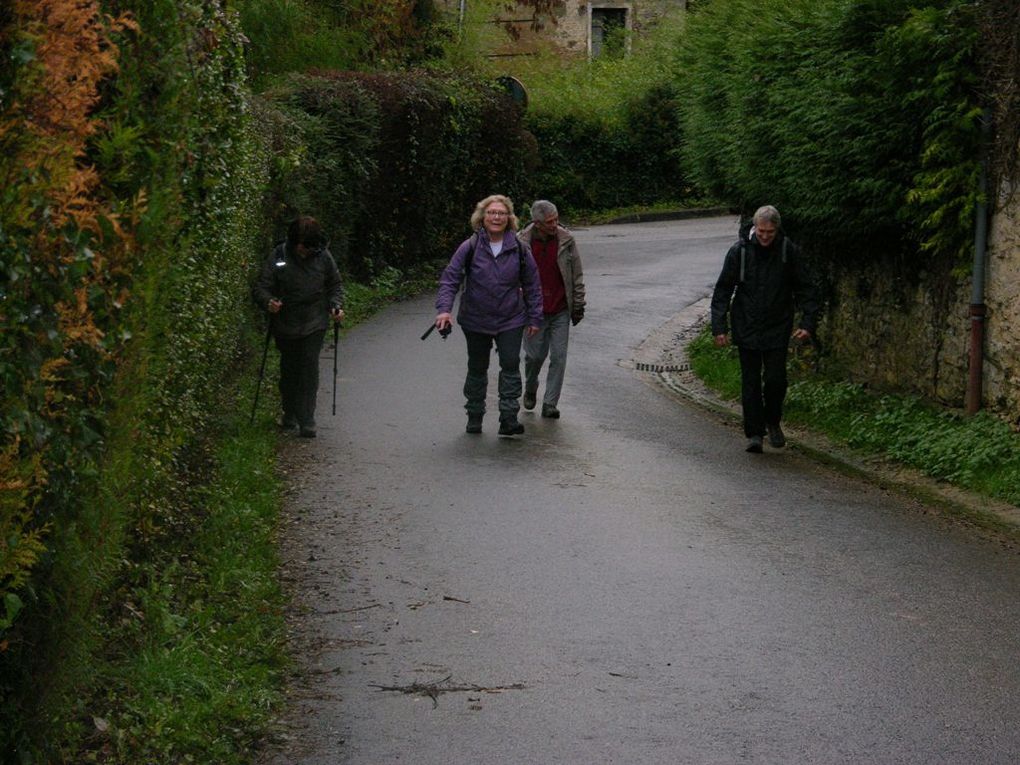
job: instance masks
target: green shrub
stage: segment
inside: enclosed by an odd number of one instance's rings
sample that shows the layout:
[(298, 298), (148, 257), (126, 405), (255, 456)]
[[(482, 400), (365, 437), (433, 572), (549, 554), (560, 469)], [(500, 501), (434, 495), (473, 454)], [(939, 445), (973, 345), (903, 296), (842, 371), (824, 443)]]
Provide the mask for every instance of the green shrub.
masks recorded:
[(418, 65), (442, 56), (444, 42), (453, 34), (432, 0), (417, 0), (410, 4), (405, 0), (237, 0), (241, 25), (248, 40), (247, 51), (250, 79), (257, 89), (283, 75), (324, 69), (341, 70)]
[[(19, 406), (4, 406), (4, 455), (20, 458), (19, 474), (38, 478), (22, 501), (33, 513), (34, 529), (49, 529), (45, 551), (17, 596), (24, 606), (0, 641), (0, 745), (5, 756), (53, 761), (75, 733), (97, 690), (97, 668), (104, 660), (106, 629), (121, 618), (121, 604), (110, 596), (144, 586), (135, 579), (162, 542), (190, 529), (200, 500), (194, 488), (209, 479), (210, 421), (240, 353), (251, 259), (261, 220), (262, 154), (246, 114), (242, 38), (234, 16), (220, 4), (193, 0), (122, 0), (114, 4), (118, 13), (130, 12), (134, 21), (119, 27), (119, 70), (105, 81), (94, 104), (99, 124), (76, 159), (79, 168), (94, 168), (96, 183), (76, 189), (78, 206), (102, 204), (109, 210), (93, 231), (64, 226), (52, 238), (6, 239), (4, 253), (21, 252), (26, 265), (51, 259), (63, 266), (18, 285), (36, 290), (29, 322), (7, 301), (2, 316), (5, 342), (27, 334), (50, 339), (36, 347), (61, 361), (47, 364), (43, 355), (3, 353), (3, 373), (26, 382), (25, 390), (45, 393), (50, 405), (24, 398)], [(40, 232), (53, 217), (52, 192), (44, 189), (29, 196)], [(5, 74), (24, 94), (40, 85), (29, 66)], [(74, 132), (64, 123), (55, 123), (54, 146)], [(55, 185), (64, 179), (50, 170), (36, 179)], [(22, 409), (42, 417), (38, 427), (17, 413)], [(5, 622), (17, 604), (5, 596)], [(12, 235), (11, 218), (3, 219), (3, 236)], [(72, 4), (77, 12), (93, 13), (87, 4)], [(111, 279), (100, 282), (101, 267), (110, 269)], [(131, 243), (122, 253), (115, 245), (118, 238)], [(81, 341), (91, 336), (103, 339), (91, 346)], [(26, 187), (8, 184), (6, 194)]]
[(826, 245), (867, 238), (868, 248), (855, 248), (855, 257), (882, 257), (908, 249), (929, 251), (932, 257), (962, 257), (970, 240), (978, 163), (980, 96), (975, 73), (976, 24), (971, 3), (959, 0), (919, 4), (902, 0), (761, 2), (724, 0), (700, 5), (691, 17), (678, 55), (684, 160), (693, 182), (746, 211), (768, 202), (789, 213), (787, 222), (799, 229), (800, 238), (824, 254)]
[(278, 165), (274, 180), (274, 208), (282, 222), (298, 210), (319, 217), (332, 238), (331, 249), (344, 271), (367, 284), (391, 267), (404, 272), (448, 254), (469, 233), (468, 220), (477, 201), (492, 193), (505, 193), (518, 202), (526, 198), (527, 171), (534, 153), (533, 138), (522, 128), (519, 108), (499, 89), (470, 77), (415, 72), (370, 75), (347, 72), (321, 72), (312, 76), (294, 77), (266, 94), (267, 110), (277, 112), (263, 124), (290, 132), (289, 137), (275, 133), (270, 143), (288, 146), (286, 165)]
[(684, 181), (674, 143), (677, 135), (675, 94), (668, 85), (659, 84), (626, 101), (619, 120), (607, 120), (604, 114), (589, 112), (581, 115), (551, 111), (530, 113), (525, 122), (537, 140), (539, 161), (532, 184), (541, 196), (555, 201), (566, 215), (632, 205), (650, 205), (662, 201), (678, 201), (689, 195), (690, 191)]

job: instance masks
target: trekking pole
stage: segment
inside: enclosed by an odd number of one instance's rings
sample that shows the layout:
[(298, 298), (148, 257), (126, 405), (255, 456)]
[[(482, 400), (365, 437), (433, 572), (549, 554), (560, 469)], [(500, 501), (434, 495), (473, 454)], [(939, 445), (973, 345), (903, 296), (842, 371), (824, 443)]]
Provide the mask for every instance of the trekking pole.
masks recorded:
[(253, 424), (258, 403), (261, 385), (264, 375), (267, 359), (272, 327), (272, 318), (271, 315), (267, 323), (267, 328), (257, 385), (250, 417), (250, 424)]
[(339, 320), (334, 322), (333, 343), (334, 356), (333, 363), (333, 384), (332, 407), (332, 415), (336, 416), (336, 401), (337, 381), (338, 359), (338, 341), (340, 324)]

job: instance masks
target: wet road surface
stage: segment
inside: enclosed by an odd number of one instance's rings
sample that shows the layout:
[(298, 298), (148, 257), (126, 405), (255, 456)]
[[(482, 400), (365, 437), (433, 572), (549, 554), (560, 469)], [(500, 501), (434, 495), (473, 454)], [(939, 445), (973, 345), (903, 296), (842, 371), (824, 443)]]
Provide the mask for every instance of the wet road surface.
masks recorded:
[(512, 439), (496, 437), (495, 366), (490, 371), (490, 402), (483, 435), (466, 435), (461, 391), (467, 356), (459, 328), (447, 341), (418, 339), (434, 314), (431, 297), (396, 305), (342, 339), (337, 417), (329, 417), (331, 358), (324, 354), (318, 440), (285, 444), (282, 458), (292, 484), (282, 539), (285, 577), (296, 598), (295, 642), (306, 671), (285, 721), (283, 748), (263, 760), (274, 765), (344, 763), (1014, 763), (1020, 760), (1020, 602), (1020, 555), (925, 513), (925, 508), (821, 467), (790, 449), (750, 456), (735, 425), (676, 400), (630, 364), (637, 347), (670, 317), (708, 293), (737, 227), (734, 217), (598, 228), (577, 231), (588, 287), (588, 313), (573, 331), (559, 422), (521, 412), (526, 434)]

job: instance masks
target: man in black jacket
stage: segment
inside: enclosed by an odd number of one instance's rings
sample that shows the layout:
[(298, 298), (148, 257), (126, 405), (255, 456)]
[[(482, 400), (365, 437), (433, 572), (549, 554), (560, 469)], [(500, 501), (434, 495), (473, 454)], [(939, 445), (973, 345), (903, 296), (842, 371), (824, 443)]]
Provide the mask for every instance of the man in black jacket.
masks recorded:
[(342, 320), (343, 289), (339, 272), (319, 224), (314, 218), (304, 216), (296, 219), (290, 224), (286, 241), (279, 244), (264, 264), (253, 290), (255, 304), (270, 314), (270, 328), (280, 355), (280, 372), (279, 387), (283, 412), (281, 427), (287, 430), (298, 430), (302, 437), (310, 438), (316, 435), (314, 418), (319, 377), (319, 355), (330, 317), (337, 322)]
[[(772, 447), (783, 447), (786, 442), (780, 423), (787, 386), (786, 362), (789, 339), (807, 341), (815, 332), (821, 307), (816, 286), (805, 268), (799, 248), (782, 232), (780, 215), (774, 206), (763, 206), (757, 210), (749, 227), (742, 227), (739, 241), (730, 248), (714, 290), (711, 306), (711, 323), (715, 344), (721, 347), (730, 343), (728, 324), (732, 323), (732, 342), (738, 347), (741, 366), (743, 425), (748, 442), (747, 451), (761, 454), (766, 432)], [(802, 312), (798, 329), (793, 330), (795, 306)]]

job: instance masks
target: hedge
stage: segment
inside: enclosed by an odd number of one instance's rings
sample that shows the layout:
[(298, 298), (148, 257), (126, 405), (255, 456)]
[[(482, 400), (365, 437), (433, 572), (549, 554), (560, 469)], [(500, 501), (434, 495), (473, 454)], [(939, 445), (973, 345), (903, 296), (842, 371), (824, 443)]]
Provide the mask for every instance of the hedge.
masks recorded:
[(535, 157), (534, 138), (523, 128), (520, 108), (501, 90), (471, 77), (416, 72), (377, 74), (325, 71), (294, 76), (264, 95), (263, 121), (269, 128), (277, 160), (272, 186), (274, 216), (282, 222), (297, 212), (318, 216), (332, 238), (331, 249), (342, 269), (355, 278), (369, 281), (389, 268), (406, 269), (445, 256), (469, 233), (468, 221), (476, 203), (489, 194), (502, 192), (520, 204), (529, 199), (528, 173)]
[(536, 138), (539, 162), (535, 170), (533, 184), (539, 195), (554, 201), (567, 217), (577, 213), (682, 200), (692, 193), (680, 164), (676, 88), (667, 83), (642, 83), (646, 87), (619, 108), (620, 118), (612, 118), (597, 109), (582, 113), (559, 111), (552, 106), (527, 114), (526, 125)]
[(979, 165), (982, 96), (975, 58), (978, 38), (975, 4), (961, 0), (919, 3), (908, 0), (765, 0), (723, 0), (698, 5), (691, 15), (678, 59), (684, 161), (693, 181), (725, 201), (748, 210), (767, 202), (793, 214), (787, 216), (804, 241), (816, 243), (818, 252), (854, 251), (854, 257), (879, 258), (907, 250), (927, 257), (963, 259), (970, 245)]
[(3, 379), (0, 431), (4, 470), (0, 554), (0, 745), (5, 755), (24, 759), (36, 748), (52, 757), (64, 727), (75, 724), (74, 704), (98, 682), (99, 633), (122, 618), (122, 604), (110, 595), (135, 587), (136, 563), (188, 522), (207, 451), (207, 431), (227, 378), (241, 351), (238, 306), (244, 304), (252, 254), (262, 216), (260, 193), (264, 160), (245, 113), (243, 39), (234, 19), (221, 4), (191, 0), (120, 0), (105, 5), (89, 0), (17, 1), (4, 15), (3, 102), (2, 121), (4, 196), (0, 227), (3, 250), (0, 369)]

